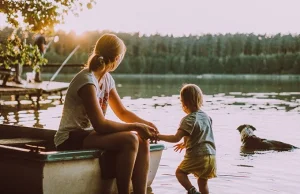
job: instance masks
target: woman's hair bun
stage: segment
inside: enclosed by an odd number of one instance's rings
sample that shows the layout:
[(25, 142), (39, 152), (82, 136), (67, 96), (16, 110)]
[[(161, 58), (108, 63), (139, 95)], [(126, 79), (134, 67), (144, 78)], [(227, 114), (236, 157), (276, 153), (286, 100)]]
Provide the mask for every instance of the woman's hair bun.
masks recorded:
[(103, 56), (99, 56), (98, 58), (98, 62), (99, 60), (100, 65), (105, 64), (105, 62)]
[(95, 54), (91, 59), (89, 63), (89, 66), (90, 70), (95, 70), (99, 68), (100, 67), (105, 65), (105, 62), (104, 57), (97, 54)]

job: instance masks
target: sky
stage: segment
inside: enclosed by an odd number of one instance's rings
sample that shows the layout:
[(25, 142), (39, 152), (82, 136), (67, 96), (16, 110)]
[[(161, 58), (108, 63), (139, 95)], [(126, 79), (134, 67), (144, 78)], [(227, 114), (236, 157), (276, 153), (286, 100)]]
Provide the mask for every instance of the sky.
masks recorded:
[[(98, 0), (98, 2), (92, 10), (85, 10), (77, 17), (71, 14), (66, 17), (65, 24), (56, 26), (56, 29), (61, 29), (67, 31), (74, 30), (78, 35), (85, 31), (96, 30), (110, 30), (116, 32), (139, 32), (142, 34), (153, 34), (158, 33), (163, 35), (170, 34), (177, 36), (187, 35), (191, 34), (198, 35), (204, 33), (221, 34), (230, 33), (243, 33), (268, 34), (285, 33), (300, 34), (300, 28), (299, 22), (300, 16), (300, 0), (203, 0), (105, 0)], [(4, 25), (4, 15), (0, 16), (0, 25)]]

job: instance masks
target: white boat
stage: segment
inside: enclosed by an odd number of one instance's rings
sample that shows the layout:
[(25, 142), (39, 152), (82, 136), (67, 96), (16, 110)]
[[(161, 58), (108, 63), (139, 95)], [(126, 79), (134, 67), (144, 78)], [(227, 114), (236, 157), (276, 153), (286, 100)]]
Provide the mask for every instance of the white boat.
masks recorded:
[[(54, 151), (53, 138), (56, 130), (16, 126), (6, 125), (0, 124), (0, 188), (0, 193), (52, 194), (99, 194), (108, 182), (104, 182), (101, 178), (101, 169), (99, 163), (99, 157), (103, 151), (99, 150), (87, 150), (65, 151)], [(150, 166), (147, 185), (151, 186), (156, 174), (164, 148), (164, 144), (150, 144)], [(112, 188), (113, 193), (117, 193), (116, 185), (114, 179)]]

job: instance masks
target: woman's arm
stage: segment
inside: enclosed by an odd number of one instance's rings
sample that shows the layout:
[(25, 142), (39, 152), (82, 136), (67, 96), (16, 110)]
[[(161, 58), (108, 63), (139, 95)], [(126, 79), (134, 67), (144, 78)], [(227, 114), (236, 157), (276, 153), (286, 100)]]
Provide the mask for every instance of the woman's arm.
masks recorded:
[(92, 125), (95, 130), (99, 133), (111, 133), (125, 131), (137, 131), (140, 135), (140, 132), (144, 138), (149, 137), (154, 135), (152, 134), (154, 130), (147, 126), (139, 123), (121, 123), (105, 119), (97, 97), (96, 94), (96, 90), (95, 86), (91, 84), (88, 84), (84, 86), (78, 91), (78, 93), (82, 100), (86, 111)]
[(168, 135), (158, 134), (157, 136), (159, 140), (161, 140), (172, 143), (176, 143), (180, 141), (184, 136), (188, 136), (189, 135), (188, 133), (184, 131), (179, 129), (175, 135)]
[(111, 108), (118, 118), (123, 121), (127, 123), (129, 123), (136, 122), (145, 124), (150, 126), (156, 129), (157, 130), (156, 126), (154, 124), (139, 117), (135, 114), (127, 109), (126, 108), (123, 104), (117, 91), (114, 87), (110, 92), (109, 95), (109, 101), (108, 101)]

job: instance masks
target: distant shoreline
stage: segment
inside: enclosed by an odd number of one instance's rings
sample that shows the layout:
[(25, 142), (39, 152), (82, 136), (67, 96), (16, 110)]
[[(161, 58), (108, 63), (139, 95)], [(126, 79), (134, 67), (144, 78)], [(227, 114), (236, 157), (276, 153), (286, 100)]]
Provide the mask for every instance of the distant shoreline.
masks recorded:
[(113, 72), (113, 76), (118, 77), (131, 77), (133, 78), (146, 77), (169, 78), (175, 77), (182, 78), (187, 78), (208, 79), (235, 79), (264, 80), (299, 80), (300, 82), (300, 75), (287, 74), (283, 75), (277, 74), (230, 74), (202, 74), (198, 75), (194, 74), (114, 74)]
[[(123, 78), (129, 77), (132, 78), (140, 78), (144, 77), (149, 78), (187, 78), (208, 79), (237, 79), (256, 80), (299, 80), (300, 82), (300, 75), (287, 74), (283, 75), (277, 74), (229, 74), (198, 74), (200, 75), (192, 74), (127, 74), (111, 73), (114, 77)], [(73, 76), (77, 73), (60, 73), (59, 76)], [(52, 76), (53, 74), (48, 72), (44, 72), (43, 74), (48, 77), (48, 76)]]
[[(139, 74), (117, 73), (112, 73), (114, 76), (119, 77), (130, 77), (135, 78), (144, 77), (169, 78), (173, 77), (182, 78), (188, 78), (209, 79), (230, 79), (253, 80), (291, 80), (295, 81), (299, 80), (300, 82), (300, 74)], [(59, 74), (59, 76), (64, 75), (69, 77), (74, 75), (77, 73), (84, 67), (83, 64), (66, 64), (62, 69)], [(49, 65), (42, 66), (42, 74), (49, 76), (53, 75), (61, 65), (62, 64), (47, 64)], [(27, 66), (23, 66), (23, 73), (26, 72), (30, 72), (32, 71), (31, 67)]]

